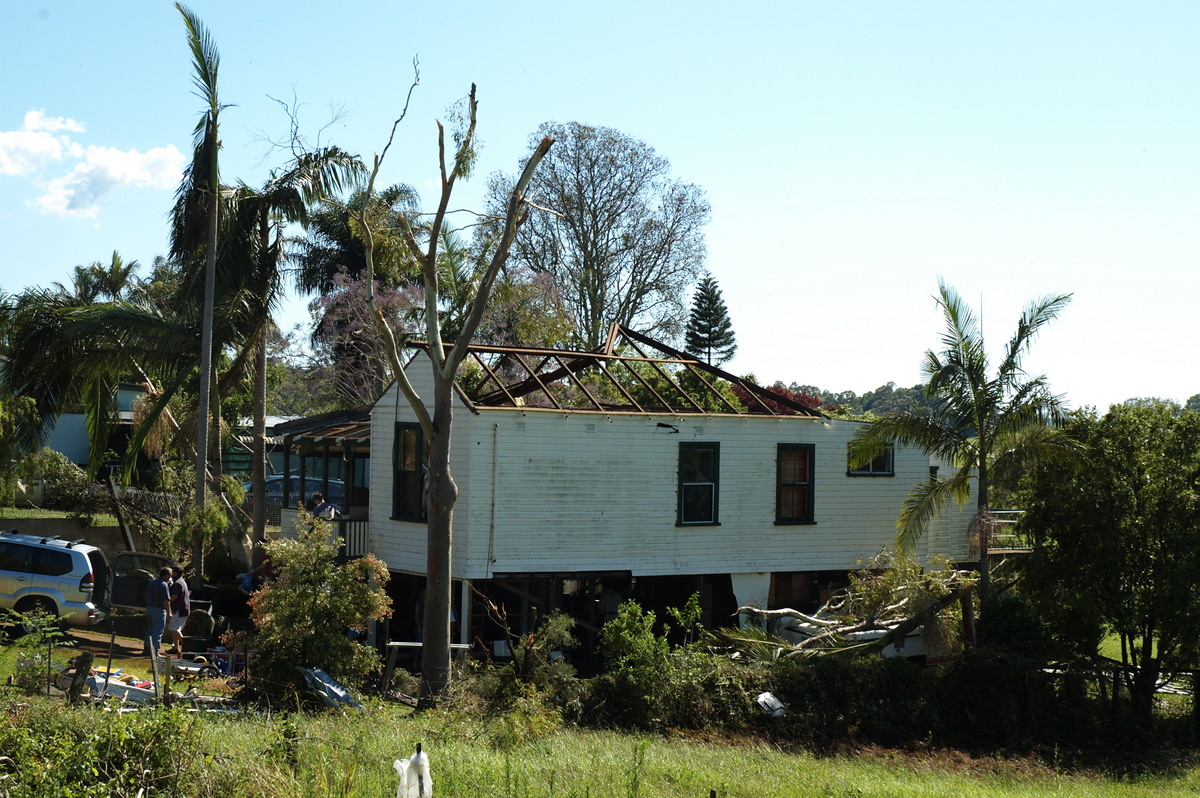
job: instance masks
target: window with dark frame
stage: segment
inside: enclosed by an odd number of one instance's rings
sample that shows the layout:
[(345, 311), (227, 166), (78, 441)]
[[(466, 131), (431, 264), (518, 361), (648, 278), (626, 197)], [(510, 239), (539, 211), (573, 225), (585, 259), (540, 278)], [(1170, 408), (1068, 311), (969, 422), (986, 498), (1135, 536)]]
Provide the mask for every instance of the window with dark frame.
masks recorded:
[(776, 524), (814, 524), (813, 497), (813, 465), (815, 446), (811, 444), (777, 444), (777, 501)]
[(881, 476), (890, 477), (894, 476), (894, 448), (890, 447), (866, 465), (856, 468), (851, 468), (848, 454), (847, 476)]
[(719, 523), (718, 507), (719, 485), (719, 443), (679, 443), (679, 450), (677, 525), (715, 525)]
[(393, 499), (392, 518), (397, 520), (426, 521), (425, 492), (425, 478), (426, 468), (423, 435), (419, 424), (396, 422), (393, 450)]

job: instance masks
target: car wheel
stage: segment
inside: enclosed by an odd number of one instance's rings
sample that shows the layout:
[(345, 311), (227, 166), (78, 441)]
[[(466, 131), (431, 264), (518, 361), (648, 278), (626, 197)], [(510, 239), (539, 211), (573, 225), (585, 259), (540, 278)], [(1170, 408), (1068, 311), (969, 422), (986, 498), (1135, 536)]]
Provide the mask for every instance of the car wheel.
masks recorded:
[(14, 606), (16, 611), (26, 617), (21, 624), (25, 633), (32, 633), (40, 628), (45, 628), (44, 621), (55, 619), (55, 628), (60, 628), (62, 624), (57, 620), (59, 615), (58, 609), (54, 601), (46, 597), (41, 596), (25, 597)]

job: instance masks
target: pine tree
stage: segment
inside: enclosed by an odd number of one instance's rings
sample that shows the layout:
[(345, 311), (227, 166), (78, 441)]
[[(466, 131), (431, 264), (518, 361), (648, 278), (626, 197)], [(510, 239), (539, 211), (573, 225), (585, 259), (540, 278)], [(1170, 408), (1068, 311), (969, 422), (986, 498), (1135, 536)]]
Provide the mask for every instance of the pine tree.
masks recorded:
[(685, 348), (690, 353), (702, 359), (710, 365), (719, 365), (732, 358), (737, 348), (736, 340), (724, 301), (716, 282), (710, 275), (705, 275), (697, 287), (686, 330)]

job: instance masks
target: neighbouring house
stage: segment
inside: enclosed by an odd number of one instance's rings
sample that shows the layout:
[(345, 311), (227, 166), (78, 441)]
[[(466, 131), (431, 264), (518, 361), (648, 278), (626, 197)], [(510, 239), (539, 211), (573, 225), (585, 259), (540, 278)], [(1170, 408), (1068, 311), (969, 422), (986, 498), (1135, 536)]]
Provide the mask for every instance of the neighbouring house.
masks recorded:
[[(81, 406), (70, 412), (61, 414), (56, 420), (45, 442), (45, 446), (63, 454), (72, 462), (83, 467), (88, 466), (91, 450), (91, 438), (88, 430), (86, 414)], [(123, 452), (131, 434), (136, 402), (145, 395), (146, 389), (142, 384), (120, 383), (116, 390), (116, 423), (112, 426), (107, 446), (112, 451)]]
[[(893, 544), (897, 514), (906, 495), (941, 465), (919, 449), (898, 448), (862, 469), (848, 469), (847, 447), (861, 424), (825, 416), (630, 330), (614, 327), (606, 346), (593, 353), (474, 345), (460, 375), (453, 416), (451, 470), (460, 492), (453, 519), (456, 638), (490, 647), (503, 635), (480, 595), (504, 607), (511, 630), (521, 633), (554, 609), (575, 615), (586, 640), (626, 597), (650, 609), (678, 606), (698, 592), (708, 625), (735, 624), (738, 605), (814, 609), (857, 566)], [(392, 639), (410, 639), (426, 561), (423, 434), (407, 401), (394, 385), (370, 410), (369, 425), (361, 413), (276, 430), (292, 437), (288, 449), (343, 457), (369, 433), (369, 513), (365, 527), (355, 527), (351, 553), (374, 552), (393, 574)], [(952, 506), (932, 523), (915, 554), (925, 562), (935, 555), (965, 560), (972, 508)], [(408, 375), (420, 396), (431, 396), (430, 362), (421, 345), (411, 345)], [(307, 473), (329, 473), (312, 461)]]
[[(249, 478), (252, 472), (253, 418), (242, 418), (229, 436), (222, 453), (223, 473), (231, 476)], [(268, 434), (266, 438), (266, 474), (271, 475), (281, 474), (283, 466), (283, 439), (278, 435)], [(266, 416), (264, 425), (268, 431), (295, 419), (295, 416)]]

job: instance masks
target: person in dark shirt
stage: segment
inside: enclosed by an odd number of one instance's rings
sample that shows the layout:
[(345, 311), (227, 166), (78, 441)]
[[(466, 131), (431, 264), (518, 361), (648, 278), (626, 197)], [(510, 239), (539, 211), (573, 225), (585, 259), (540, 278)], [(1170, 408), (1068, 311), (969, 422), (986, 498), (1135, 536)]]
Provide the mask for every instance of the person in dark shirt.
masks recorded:
[(313, 494), (312, 499), (313, 505), (309, 511), (312, 517), (327, 520), (334, 520), (341, 516), (335, 505), (334, 505), (325, 500), (322, 494), (318, 492)]
[(183, 627), (190, 613), (190, 589), (179, 566), (174, 566), (172, 570), (172, 581), (169, 592), (170, 596), (170, 615), (167, 621), (167, 628), (172, 644), (171, 654), (175, 656), (182, 656)]
[(148, 626), (146, 642), (149, 655), (153, 660), (158, 657), (162, 639), (171, 605), (170, 588), (171, 568), (164, 566), (160, 571), (159, 576), (146, 584), (145, 595), (146, 612), (148, 620)]

